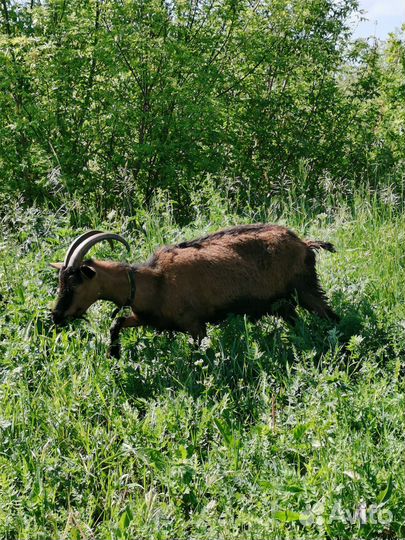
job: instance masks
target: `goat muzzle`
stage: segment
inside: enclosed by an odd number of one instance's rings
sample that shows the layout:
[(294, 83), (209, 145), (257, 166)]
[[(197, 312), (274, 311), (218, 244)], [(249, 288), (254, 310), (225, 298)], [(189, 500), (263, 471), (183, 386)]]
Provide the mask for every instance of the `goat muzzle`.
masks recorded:
[(67, 319), (61, 312), (57, 311), (52, 311), (51, 316), (52, 314), (52, 319), (53, 323), (57, 326), (63, 326), (67, 323)]

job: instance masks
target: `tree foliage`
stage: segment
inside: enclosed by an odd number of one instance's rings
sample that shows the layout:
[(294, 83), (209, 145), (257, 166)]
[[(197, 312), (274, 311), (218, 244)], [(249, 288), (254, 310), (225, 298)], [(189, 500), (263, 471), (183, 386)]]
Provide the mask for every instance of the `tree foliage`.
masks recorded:
[(357, 8), (355, 0), (138, 0), (62, 0), (19, 2), (1, 0), (0, 79), (0, 174), (3, 191), (24, 196), (26, 201), (50, 199), (59, 204), (66, 196), (87, 197), (103, 210), (117, 205), (130, 212), (139, 204), (148, 203), (156, 189), (167, 190), (179, 209), (185, 209), (192, 192), (201, 189), (209, 174), (219, 189), (230, 191), (236, 198), (254, 201), (293, 190), (295, 194), (318, 199), (331, 184), (338, 189), (363, 182), (379, 182), (404, 161), (404, 39), (393, 35), (385, 48), (362, 41), (349, 45), (349, 19)]

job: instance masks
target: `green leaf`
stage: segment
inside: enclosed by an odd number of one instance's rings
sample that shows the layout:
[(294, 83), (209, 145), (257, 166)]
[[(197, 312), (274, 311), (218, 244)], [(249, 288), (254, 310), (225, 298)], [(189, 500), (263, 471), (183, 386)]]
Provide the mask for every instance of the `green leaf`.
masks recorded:
[(279, 510), (281, 511), (276, 511), (274, 514), (275, 519), (284, 523), (288, 523), (302, 520), (306, 520), (307, 516), (305, 514), (289, 510)]
[(80, 540), (81, 537), (79, 529), (76, 527), (72, 527), (69, 532), (69, 535), (72, 540)]
[(186, 460), (187, 458), (188, 453), (186, 447), (184, 445), (180, 445), (178, 449), (178, 451), (182, 460)]
[(290, 484), (284, 487), (285, 491), (292, 493), (299, 493), (305, 491), (303, 487), (299, 485), (295, 484)]
[(269, 490), (273, 489), (274, 485), (270, 480), (258, 480), (257, 484), (264, 489)]
[(392, 474), (390, 474), (387, 484), (386, 488), (379, 493), (377, 497), (377, 500), (378, 504), (382, 504), (386, 502), (390, 497), (392, 493), (393, 486), (392, 479)]
[(216, 418), (215, 417), (214, 421), (225, 442), (228, 447), (232, 445), (233, 439), (231, 430), (228, 424), (223, 420)]
[(296, 441), (300, 441), (303, 437), (303, 436), (308, 429), (308, 425), (306, 424), (300, 424), (296, 426), (293, 432), (293, 435)]
[(128, 505), (125, 510), (122, 514), (119, 521), (119, 530), (124, 531), (128, 528), (130, 524), (133, 519), (133, 513), (131, 509), (130, 509)]

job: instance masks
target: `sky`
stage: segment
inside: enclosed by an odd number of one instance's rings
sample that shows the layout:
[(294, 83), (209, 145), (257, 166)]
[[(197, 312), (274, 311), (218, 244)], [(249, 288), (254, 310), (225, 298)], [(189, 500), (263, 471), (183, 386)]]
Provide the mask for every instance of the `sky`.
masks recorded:
[(405, 0), (359, 0), (359, 9), (366, 11), (363, 16), (369, 20), (361, 22), (356, 22), (354, 26), (354, 38), (375, 36), (380, 39), (386, 39), (389, 33), (401, 27), (405, 22)]

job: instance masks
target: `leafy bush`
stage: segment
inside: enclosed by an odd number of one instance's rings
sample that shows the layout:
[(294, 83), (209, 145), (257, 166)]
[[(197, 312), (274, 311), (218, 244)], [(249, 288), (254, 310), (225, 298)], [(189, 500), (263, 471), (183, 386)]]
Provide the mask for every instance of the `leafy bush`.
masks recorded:
[(293, 194), (322, 202), (328, 190), (350, 195), (356, 185), (396, 184), (404, 173), (404, 43), (402, 34), (390, 37), (386, 46), (349, 42), (349, 20), (357, 10), (355, 0), (307, 0), (250, 2), (222, 0), (122, 2), (94, 0), (62, 2), (44, 1), (26, 3), (4, 0), (1, 11), (0, 66), (2, 73), (0, 100), (0, 163), (1, 191), (23, 195), (26, 202), (53, 201), (57, 206), (67, 198), (85, 197), (86, 203), (105, 213), (112, 208), (120, 208), (130, 214), (143, 205), (148, 205), (158, 188), (167, 191), (175, 206), (176, 218), (189, 219), (190, 194), (200, 190), (209, 174), (221, 193), (259, 206), (265, 198)]

